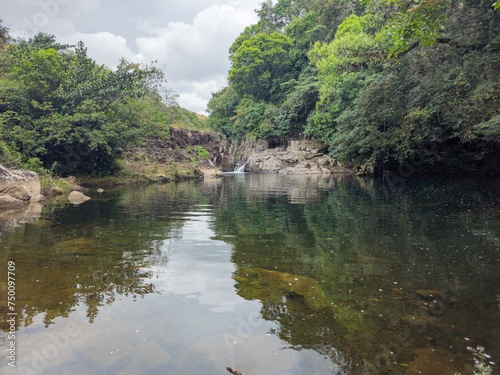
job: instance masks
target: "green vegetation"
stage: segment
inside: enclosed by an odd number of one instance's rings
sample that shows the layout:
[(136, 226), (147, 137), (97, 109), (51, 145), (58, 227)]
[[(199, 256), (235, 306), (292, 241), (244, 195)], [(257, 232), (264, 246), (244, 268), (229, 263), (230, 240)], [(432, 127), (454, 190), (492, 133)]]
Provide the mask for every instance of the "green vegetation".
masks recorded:
[(118, 162), (124, 151), (142, 143), (145, 138), (168, 138), (170, 125), (194, 128), (202, 128), (204, 122), (201, 117), (177, 106), (174, 95), (162, 97), (159, 90), (165, 82), (164, 73), (152, 64), (142, 65), (122, 60), (114, 71), (100, 65), (87, 55), (87, 50), (81, 41), (75, 46), (58, 44), (54, 36), (41, 33), (28, 40), (11, 41), (6, 28), (0, 27), (0, 163), (12, 166), (34, 170), (43, 176), (70, 175), (108, 176), (118, 172), (123, 164)]
[(427, 170), (474, 170), (491, 157), (499, 154), (500, 126), (500, 52), (500, 21), (499, 2), (472, 0), (455, 1), (393, 0), (368, 1), (338, 0), (280, 0), (275, 3), (266, 0), (258, 11), (259, 23), (245, 29), (229, 50), (232, 65), (229, 75), (229, 86), (214, 94), (208, 105), (209, 114), (208, 125), (232, 138), (264, 138), (310, 136), (325, 142), (331, 155), (343, 162), (350, 162), (361, 171), (370, 173), (394, 167), (416, 155), (424, 155), (415, 164)]

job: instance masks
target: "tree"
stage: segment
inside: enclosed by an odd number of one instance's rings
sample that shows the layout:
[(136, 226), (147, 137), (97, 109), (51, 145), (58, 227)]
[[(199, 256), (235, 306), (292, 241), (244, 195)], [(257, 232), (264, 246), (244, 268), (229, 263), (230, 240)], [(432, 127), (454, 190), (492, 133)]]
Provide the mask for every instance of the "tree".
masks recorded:
[(229, 86), (220, 91), (212, 94), (212, 97), (208, 104), (208, 108), (207, 110), (210, 114), (207, 125), (211, 128), (222, 133), (231, 138), (235, 138), (243, 136), (245, 134), (245, 130), (242, 132), (237, 131), (234, 127), (234, 116), (236, 115), (236, 111), (241, 100), (235, 91), (233, 87)]
[[(423, 0), (389, 0), (395, 7), (391, 17), (380, 36), (390, 39), (392, 43), (389, 52), (389, 57), (393, 55), (396, 57), (400, 53), (416, 47), (417, 45), (430, 46), (438, 42), (443, 43), (455, 42), (448, 37), (443, 37), (446, 32), (446, 26), (450, 17), (458, 12), (463, 8), (475, 8), (474, 1), (459, 3), (447, 0), (437, 0), (433, 1)], [(500, 5), (500, 0), (492, 3), (492, 7), (495, 11)], [(482, 23), (480, 19), (478, 23)]]
[(232, 59), (232, 67), (229, 73), (229, 80), (237, 93), (241, 96), (248, 95), (253, 97), (258, 101), (262, 100), (267, 101), (276, 101), (281, 95), (279, 88), (279, 84), (285, 81), (291, 65), (289, 53), (292, 44), (288, 37), (275, 32), (269, 35), (265, 34), (260, 34), (245, 41), (238, 49)]
[(9, 39), (8, 28), (4, 26), (3, 27), (3, 22), (0, 18), (0, 51), (2, 51), (6, 46)]
[(0, 116), (3, 123), (1, 134), (8, 144), (14, 144), (19, 151), (28, 158), (38, 157), (47, 168), (52, 168), (62, 174), (79, 172), (88, 173), (110, 173), (115, 167), (115, 160), (121, 149), (141, 135), (140, 126), (146, 126), (144, 122), (125, 117), (124, 105), (132, 99), (144, 99), (157, 96), (156, 89), (163, 80), (163, 73), (153, 66), (143, 66), (122, 60), (115, 72), (96, 64), (88, 55), (82, 42), (72, 51), (68, 50), (69, 46), (56, 43), (53, 36), (40, 34), (29, 40), (10, 46), (7, 52), (9, 61), (3, 79), (3, 90), (0, 94), (7, 108)]

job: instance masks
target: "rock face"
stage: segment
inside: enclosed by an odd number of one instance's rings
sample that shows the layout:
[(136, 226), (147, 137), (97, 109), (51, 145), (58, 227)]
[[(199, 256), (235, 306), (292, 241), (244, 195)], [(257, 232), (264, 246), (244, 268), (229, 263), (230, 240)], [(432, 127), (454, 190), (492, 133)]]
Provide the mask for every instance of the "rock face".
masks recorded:
[(180, 129), (171, 127), (169, 139), (147, 139), (144, 147), (136, 147), (126, 153), (129, 159), (140, 161), (146, 160), (151, 163), (164, 164), (171, 162), (188, 162), (193, 159), (198, 159), (199, 168), (206, 170), (217, 169), (223, 172), (233, 171), (237, 160), (240, 165), (246, 164), (245, 171), (254, 172), (266, 172), (288, 174), (316, 174), (353, 173), (351, 169), (343, 167), (336, 159), (324, 154), (325, 145), (321, 141), (304, 139), (298, 140), (285, 139), (257, 140), (244, 139), (239, 142), (234, 141), (230, 143), (223, 135), (214, 132)]
[(40, 182), (38, 176), (35, 172), (24, 170), (10, 169), (0, 165), (0, 194), (4, 194), (23, 201), (27, 201), (32, 197), (40, 194), (41, 192)]
[(215, 132), (207, 131), (190, 130), (172, 127), (169, 130), (170, 134), (169, 139), (147, 139), (145, 147), (136, 147), (125, 154), (130, 158), (139, 157), (142, 155), (146, 156), (150, 160), (160, 164), (164, 164), (171, 161), (178, 162), (185, 162), (197, 157), (201, 149), (207, 152), (206, 158), (200, 160), (200, 168), (207, 169), (216, 168), (225, 171), (232, 171), (235, 162), (233, 156), (229, 154), (228, 150), (229, 144), (226, 138), (221, 134)]
[(231, 146), (229, 151), (239, 160), (246, 164), (245, 171), (252, 172), (269, 172), (285, 174), (321, 174), (344, 173), (353, 173), (353, 171), (344, 167), (335, 159), (321, 152), (325, 148), (322, 142), (314, 140), (291, 140), (278, 144), (277, 142), (262, 140), (244, 140), (240, 144)]

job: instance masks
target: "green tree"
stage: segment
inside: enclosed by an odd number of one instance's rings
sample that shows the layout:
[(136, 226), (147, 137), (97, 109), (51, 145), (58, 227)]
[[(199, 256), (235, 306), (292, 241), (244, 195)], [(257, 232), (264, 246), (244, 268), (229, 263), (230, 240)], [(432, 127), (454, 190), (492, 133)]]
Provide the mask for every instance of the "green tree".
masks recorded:
[(292, 44), (288, 37), (275, 32), (269, 35), (265, 34), (260, 34), (245, 41), (238, 49), (232, 59), (232, 67), (229, 73), (229, 80), (237, 93), (241, 96), (249, 95), (258, 101), (262, 100), (267, 101), (277, 101), (282, 95), (279, 89), (279, 84), (286, 81), (291, 64), (289, 53)]
[(207, 121), (207, 125), (211, 128), (222, 133), (231, 138), (237, 138), (243, 136), (246, 132), (238, 132), (234, 126), (234, 116), (236, 115), (236, 111), (241, 100), (232, 86), (228, 86), (220, 91), (212, 94), (212, 97), (208, 104), (208, 111), (210, 115)]
[(141, 133), (139, 127), (145, 123), (124, 121), (124, 106), (132, 99), (144, 99), (156, 94), (157, 85), (163, 80), (163, 73), (153, 66), (142, 66), (122, 60), (115, 72), (98, 65), (89, 57), (82, 42), (73, 50), (68, 50), (70, 46), (57, 44), (53, 36), (40, 34), (28, 41), (11, 45), (6, 53), (8, 61), (2, 81), (0, 96), (6, 107), (0, 114), (2, 126), (1, 135), (8, 144), (13, 144), (27, 158), (38, 157), (47, 168), (52, 168), (62, 174), (75, 173), (109, 173), (115, 166), (115, 160), (122, 148), (138, 138)]
[[(456, 2), (444, 0), (437, 0), (433, 1), (423, 0), (412, 1), (406, 0), (389, 0), (395, 7), (392, 12), (392, 16), (389, 20), (380, 36), (391, 39), (391, 46), (389, 52), (389, 56), (393, 55), (397, 57), (399, 53), (407, 51), (419, 45), (427, 46), (431, 46), (437, 42), (444, 43), (460, 44), (460, 42), (449, 38), (447, 31), (447, 24), (450, 18), (460, 13), (463, 8), (470, 10), (476, 7), (480, 2), (469, 1), (461, 2)], [(496, 10), (500, 5), (500, 1), (495, 1), (490, 8)], [(479, 24), (483, 24), (482, 20), (478, 19)]]

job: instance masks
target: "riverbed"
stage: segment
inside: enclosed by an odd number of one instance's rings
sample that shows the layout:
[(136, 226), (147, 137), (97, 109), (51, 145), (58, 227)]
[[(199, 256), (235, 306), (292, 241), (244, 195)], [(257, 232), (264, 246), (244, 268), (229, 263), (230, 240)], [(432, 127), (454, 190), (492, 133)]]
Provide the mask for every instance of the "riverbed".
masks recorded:
[[(325, 374), (464, 374), (473, 372), (474, 357), (468, 347), (483, 346), (494, 369), (500, 359), (500, 180), (460, 179), (423, 179), (402, 181), (395, 185), (380, 178), (359, 178), (355, 176), (291, 176), (238, 173), (205, 180), (112, 189), (101, 194), (90, 191), (91, 200), (80, 205), (65, 203), (47, 204), (33, 221), (22, 223), (0, 235), (1, 295), (0, 370), (1, 374), (225, 374), (228, 366), (246, 375)], [(7, 304), (7, 262), (15, 265), (15, 305)], [(9, 365), (10, 318), (15, 317), (15, 368)]]

